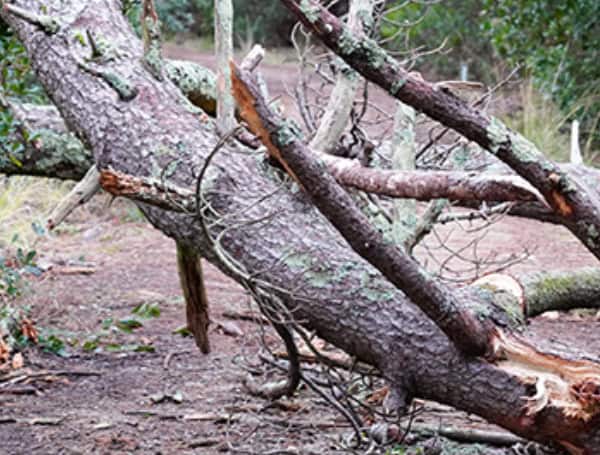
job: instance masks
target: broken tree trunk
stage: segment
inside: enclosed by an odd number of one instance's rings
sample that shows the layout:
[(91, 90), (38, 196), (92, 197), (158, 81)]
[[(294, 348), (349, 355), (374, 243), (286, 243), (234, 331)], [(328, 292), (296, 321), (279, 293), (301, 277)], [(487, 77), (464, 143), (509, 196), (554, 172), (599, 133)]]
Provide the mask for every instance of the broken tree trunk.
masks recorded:
[[(211, 234), (231, 264), (222, 263), (200, 227), (194, 210), (169, 211), (141, 203), (140, 207), (152, 223), (168, 235), (191, 246), (232, 276), (230, 264), (248, 271), (287, 307), (296, 319), (323, 338), (361, 360), (379, 368), (390, 383), (398, 407), (406, 407), (413, 396), (435, 400), (481, 416), (528, 438), (547, 443), (556, 442), (591, 454), (600, 450), (600, 431), (596, 409), (587, 409), (587, 418), (570, 413), (583, 398), (579, 371), (594, 379), (598, 376), (596, 364), (577, 363), (561, 378), (562, 365), (573, 366), (571, 361), (550, 357), (545, 362), (534, 352), (504, 341), (505, 363), (464, 356), (433, 322), (365, 260), (348, 248), (342, 237), (334, 231), (292, 182), (279, 179), (248, 149), (231, 142), (213, 159), (202, 187), (203, 213)], [(3, 10), (2, 15), (24, 42), (39, 78), (71, 129), (88, 145), (100, 170), (112, 169), (136, 177), (154, 179), (193, 191), (198, 173), (217, 141), (214, 123), (193, 108), (170, 81), (158, 81), (140, 62), (143, 52), (115, 2), (48, 0), (40, 20), (30, 22)], [(89, 49), (71, 38), (77, 29), (84, 27), (108, 37), (119, 51), (118, 58), (94, 66), (95, 73), (84, 71), (76, 61), (89, 55)], [(553, 395), (543, 408), (528, 406), (539, 384), (549, 384), (548, 377), (564, 386), (563, 395)], [(137, 95), (127, 101), (118, 92), (125, 87), (136, 87)], [(39, 26), (49, 18), (55, 19), (60, 28), (53, 32)], [(20, 7), (37, 12), (37, 3), (29, 0), (16, 2)], [(481, 299), (480, 312), (498, 311)], [(546, 382), (539, 381), (542, 372)]]

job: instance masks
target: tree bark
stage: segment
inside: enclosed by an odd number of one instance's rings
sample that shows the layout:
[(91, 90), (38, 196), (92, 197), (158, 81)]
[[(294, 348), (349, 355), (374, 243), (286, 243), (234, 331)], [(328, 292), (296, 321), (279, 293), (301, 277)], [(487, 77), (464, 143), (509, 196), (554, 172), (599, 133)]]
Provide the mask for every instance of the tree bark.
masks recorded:
[[(220, 252), (238, 266), (250, 272), (285, 304), (292, 315), (320, 336), (354, 356), (379, 368), (390, 383), (398, 407), (406, 407), (413, 396), (431, 399), (474, 413), (524, 436), (544, 443), (557, 442), (589, 454), (600, 451), (600, 427), (596, 409), (585, 409), (585, 416), (566, 413), (560, 399), (534, 412), (525, 397), (534, 397), (537, 383), (529, 381), (542, 369), (556, 379), (563, 365), (580, 368), (592, 379), (600, 377), (595, 363), (573, 363), (553, 358), (543, 366), (533, 365), (507, 342), (504, 347), (506, 360), (495, 363), (463, 355), (432, 320), (346, 244), (302, 192), (292, 191), (294, 183), (279, 179), (241, 145), (229, 142), (212, 162), (200, 196), (208, 202), (203, 213), (213, 238), (218, 236)], [(45, 1), (46, 15), (56, 19), (61, 29), (52, 34), (3, 10), (2, 16), (18, 33), (32, 59), (36, 73), (70, 128), (88, 145), (101, 171), (110, 169), (134, 176), (148, 178), (191, 190), (195, 185), (198, 171), (218, 141), (213, 120), (198, 115), (170, 81), (158, 81), (142, 65), (143, 50), (123, 18), (116, 1), (57, 1)], [(194, 211), (172, 212), (140, 203), (140, 207), (155, 226), (173, 238), (192, 247), (232, 275), (231, 268), (222, 263), (200, 227)], [(89, 49), (72, 39), (74, 30), (84, 27), (110, 37), (114, 46), (121, 51), (117, 59), (95, 66), (96, 75), (82, 70), (76, 61), (89, 55)], [(107, 81), (108, 76), (137, 87), (137, 96), (126, 102)], [(573, 373), (565, 374), (567, 389), (581, 385), (580, 377)], [(465, 299), (478, 300), (484, 311), (488, 304), (475, 291), (465, 290)], [(26, 0), (17, 2), (19, 6), (37, 12), (37, 2)], [(511, 362), (522, 364), (527, 374), (509, 369)], [(566, 398), (570, 406), (579, 403), (571, 393)], [(531, 359), (540, 360), (535, 351), (526, 351)]]

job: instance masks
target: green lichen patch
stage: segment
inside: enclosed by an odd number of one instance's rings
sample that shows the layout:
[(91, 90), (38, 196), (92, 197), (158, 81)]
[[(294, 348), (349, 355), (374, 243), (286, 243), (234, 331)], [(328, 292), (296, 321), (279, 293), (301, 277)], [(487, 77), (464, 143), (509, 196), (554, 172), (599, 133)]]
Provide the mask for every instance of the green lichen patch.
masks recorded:
[(373, 40), (369, 39), (365, 39), (360, 42), (360, 47), (364, 54), (368, 63), (372, 68), (377, 69), (381, 68), (385, 64), (388, 59), (388, 54)]
[(163, 72), (163, 60), (161, 50), (159, 45), (154, 44), (146, 51), (143, 57), (143, 64), (153, 76), (153, 77), (159, 81), (164, 81)]
[(398, 78), (392, 85), (390, 88), (390, 94), (395, 97), (406, 83), (406, 79), (404, 78)]
[(282, 262), (292, 270), (295, 271), (302, 272), (302, 275), (309, 284), (317, 288), (323, 288), (330, 285), (332, 278), (327, 267), (322, 265), (322, 261), (305, 252), (300, 252), (287, 255)]
[(352, 67), (348, 65), (344, 62), (340, 60), (339, 65), (340, 70), (343, 75), (350, 81), (354, 81), (358, 79), (358, 74)]
[(82, 31), (80, 30), (74, 30), (73, 35), (74, 40), (76, 41), (81, 45), (85, 47), (86, 45), (87, 47), (87, 42), (85, 37)]
[(276, 135), (276, 141), (278, 146), (283, 147), (291, 144), (296, 140), (302, 140), (302, 132), (298, 125), (292, 120), (285, 120), (281, 124), (277, 130)]
[(138, 91), (137, 87), (131, 83), (126, 79), (115, 73), (108, 71), (99, 72), (99, 76), (112, 88), (116, 91), (119, 97), (123, 101), (130, 101), (134, 99), (137, 95)]
[(194, 105), (202, 109), (207, 113), (211, 115), (216, 115), (216, 100), (217, 94), (216, 81), (216, 77), (213, 72), (195, 63), (175, 60), (169, 60), (164, 63), (165, 76), (176, 85), (187, 99)]
[(111, 42), (101, 34), (93, 32), (86, 28), (86, 32), (92, 51), (91, 56), (86, 59), (88, 61), (92, 61), (98, 63), (104, 63), (116, 60), (122, 57), (122, 54), (116, 45)]
[(526, 163), (537, 162), (541, 160), (546, 161), (542, 154), (534, 143), (528, 140), (521, 135), (511, 131), (510, 134), (510, 140), (512, 147), (513, 155), (517, 157), (521, 163)]
[(72, 163), (74, 167), (85, 169), (91, 165), (92, 159), (90, 152), (84, 148), (83, 144), (75, 137), (70, 133), (66, 133), (60, 134), (50, 130), (43, 129), (34, 131), (35, 140), (44, 151), (42, 159), (38, 160), (37, 165), (40, 169), (49, 169), (66, 162)]
[(366, 34), (369, 34), (373, 28), (375, 24), (374, 16), (372, 13), (370, 5), (369, 7), (360, 10), (357, 15), (359, 19), (363, 26), (363, 28)]
[(39, 18), (39, 24), (45, 33), (52, 35), (57, 33), (60, 29), (60, 24), (57, 19), (46, 15), (40, 15)]
[(490, 144), (488, 148), (492, 153), (497, 154), (503, 148), (510, 147), (512, 156), (522, 163), (547, 162), (534, 143), (531, 142), (521, 135), (511, 130), (496, 117), (492, 117), (486, 131)]
[(486, 131), (490, 144), (489, 150), (493, 153), (497, 153), (501, 147), (505, 146), (509, 141), (510, 133), (507, 127), (499, 120), (495, 117), (492, 117)]
[(299, 6), (300, 10), (302, 13), (310, 23), (315, 23), (319, 20), (320, 14), (320, 9), (318, 5), (313, 4), (311, 0), (301, 0)]
[(344, 28), (338, 40), (338, 44), (340, 51), (343, 55), (351, 55), (358, 47), (358, 42), (352, 34), (351, 32)]
[(600, 243), (600, 233), (598, 229), (595, 224), (591, 223), (582, 220), (577, 223), (581, 230), (585, 231), (585, 244), (591, 248), (596, 248)]
[(341, 282), (347, 277), (355, 270), (361, 266), (356, 262), (350, 261), (343, 264), (337, 268), (335, 273), (332, 279), (337, 282)]
[(396, 291), (390, 287), (389, 282), (383, 279), (381, 275), (375, 270), (368, 271), (364, 270), (360, 275), (360, 284), (361, 286), (360, 293), (363, 297), (372, 302), (381, 302), (394, 300)]

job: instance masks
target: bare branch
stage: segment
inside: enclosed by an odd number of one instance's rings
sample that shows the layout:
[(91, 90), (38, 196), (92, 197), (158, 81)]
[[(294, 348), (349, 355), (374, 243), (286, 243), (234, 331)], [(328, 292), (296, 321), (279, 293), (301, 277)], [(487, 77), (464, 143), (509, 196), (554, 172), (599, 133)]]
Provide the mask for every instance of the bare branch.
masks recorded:
[(600, 202), (600, 196), (595, 187), (562, 171), (558, 165), (541, 154), (534, 144), (510, 129), (500, 121), (473, 108), (450, 92), (435, 86), (408, 72), (372, 40), (356, 39), (348, 29), (333, 15), (313, 0), (281, 0), (292, 12), (330, 48), (367, 79), (377, 84), (398, 99), (458, 132), (490, 152), (503, 161), (538, 190), (557, 214), (561, 216), (564, 225), (575, 234), (596, 257), (600, 259), (600, 211), (594, 209)]
[[(336, 147), (348, 121), (358, 87), (361, 81), (359, 76), (351, 69), (343, 67), (338, 74), (335, 85), (329, 98), (328, 104), (322, 117), (315, 135), (310, 144), (310, 148), (327, 153)], [(365, 36), (364, 29), (369, 25), (364, 23), (365, 18), (371, 18), (373, 5), (371, 0), (351, 0), (347, 19), (348, 27), (358, 37)]]
[(47, 226), (49, 230), (56, 228), (74, 209), (90, 200), (100, 189), (100, 174), (94, 164), (88, 171), (82, 180), (78, 182), (75, 186), (59, 203), (53, 210), (49, 216), (47, 222)]

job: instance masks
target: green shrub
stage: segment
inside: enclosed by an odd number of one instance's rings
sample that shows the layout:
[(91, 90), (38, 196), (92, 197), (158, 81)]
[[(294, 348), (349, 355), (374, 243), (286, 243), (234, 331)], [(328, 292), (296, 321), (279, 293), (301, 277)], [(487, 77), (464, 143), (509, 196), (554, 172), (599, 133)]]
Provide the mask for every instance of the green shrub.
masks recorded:
[(600, 4), (597, 0), (570, 0), (558, 2), (551, 0), (505, 0), (499, 1), (485, 0), (484, 31), (491, 37), (495, 50), (511, 64), (523, 63), (531, 74), (538, 89), (552, 98), (569, 118), (578, 118), (582, 123), (582, 136), (587, 136), (588, 140), (585, 152), (589, 153), (593, 143), (600, 146), (600, 133), (598, 126), (600, 115), (600, 66), (598, 62), (600, 55)]
[[(416, 64), (422, 69), (431, 68), (439, 78), (455, 79), (459, 77), (461, 63), (469, 64), (470, 79), (475, 79), (487, 83), (492, 82), (491, 68), (494, 63), (492, 56), (492, 46), (480, 27), (480, 13), (483, 8), (483, 0), (448, 0), (433, 4), (416, 2), (405, 5), (404, 1), (389, 2), (385, 19), (381, 23), (380, 33), (383, 39), (387, 40), (386, 46), (391, 50), (406, 52), (416, 49), (423, 51), (434, 49), (445, 42), (444, 50), (418, 58)], [(396, 24), (414, 24), (411, 26), (400, 26)]]

